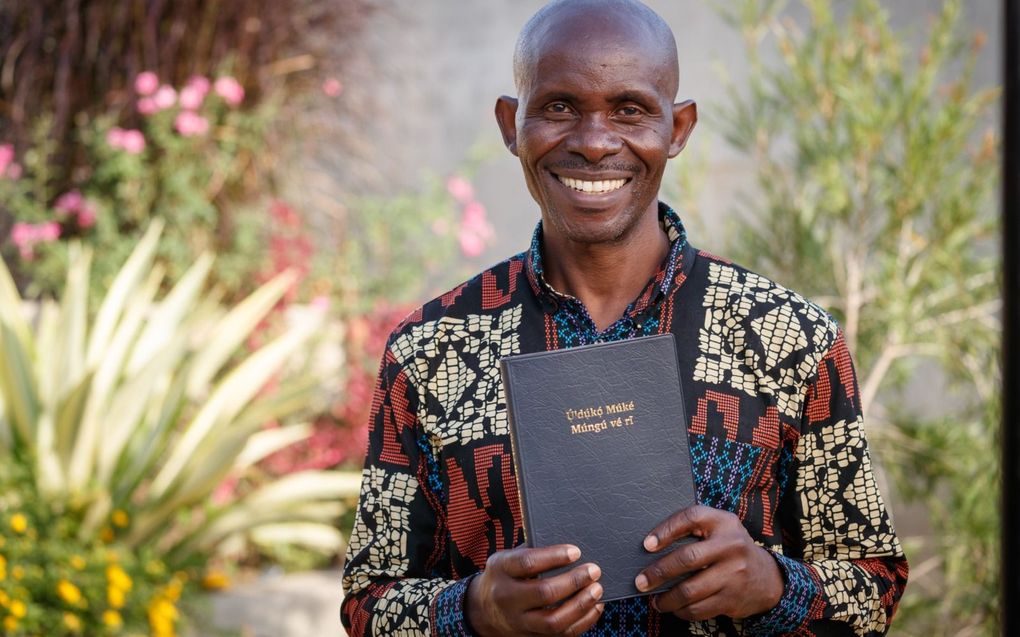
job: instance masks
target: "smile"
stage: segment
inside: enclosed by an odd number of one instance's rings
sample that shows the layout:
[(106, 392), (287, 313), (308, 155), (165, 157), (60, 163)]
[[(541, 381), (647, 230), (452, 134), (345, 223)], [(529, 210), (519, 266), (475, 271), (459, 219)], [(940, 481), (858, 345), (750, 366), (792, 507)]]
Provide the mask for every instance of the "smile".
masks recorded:
[(598, 194), (611, 192), (623, 187), (627, 183), (628, 179), (618, 179), (589, 181), (556, 175), (556, 178), (565, 186), (579, 192)]

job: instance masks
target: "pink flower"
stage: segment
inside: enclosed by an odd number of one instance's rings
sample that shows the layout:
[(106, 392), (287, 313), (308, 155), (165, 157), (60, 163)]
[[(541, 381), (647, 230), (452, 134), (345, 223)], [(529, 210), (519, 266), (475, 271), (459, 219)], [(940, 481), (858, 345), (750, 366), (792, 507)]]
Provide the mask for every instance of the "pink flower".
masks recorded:
[(83, 197), (78, 190), (71, 190), (58, 197), (54, 204), (54, 208), (59, 218), (64, 218), (75, 214), (78, 226), (82, 228), (87, 228), (92, 226), (96, 223), (97, 212), (94, 204)]
[(337, 97), (343, 91), (343, 87), (340, 81), (335, 78), (327, 78), (322, 85), (322, 90), (324, 94), (330, 97)]
[(474, 196), (474, 190), (470, 182), (460, 176), (454, 175), (449, 178), (446, 183), (447, 190), (453, 198), (462, 204), (466, 204), (473, 200)]
[(49, 221), (36, 226), (38, 239), (42, 242), (49, 242), (57, 240), (60, 235), (60, 225), (55, 221)]
[(462, 254), (467, 257), (472, 258), (480, 256), (484, 252), (485, 242), (477, 235), (470, 233), (461, 233), (458, 238)]
[(34, 235), (33, 226), (30, 224), (22, 222), (16, 222), (12, 228), (10, 237), (12, 241), (19, 249), (30, 241)]
[(186, 88), (192, 88), (200, 92), (203, 96), (208, 93), (211, 87), (209, 79), (204, 76), (196, 75), (189, 78)]
[(160, 110), (167, 109), (173, 107), (177, 99), (177, 93), (173, 87), (163, 84), (152, 97), (156, 107)]
[(81, 194), (78, 190), (74, 189), (63, 194), (55, 201), (54, 206), (59, 216), (65, 216), (71, 214), (76, 214), (82, 205), (84, 200)]
[(139, 154), (146, 148), (146, 142), (144, 136), (140, 131), (132, 129), (123, 129), (115, 127), (108, 132), (106, 139), (107, 143), (113, 148), (123, 150), (130, 154)]
[(193, 136), (205, 134), (209, 128), (209, 123), (207, 119), (191, 111), (181, 111), (175, 119), (174, 126), (179, 133), (184, 136)]
[(95, 208), (90, 202), (85, 201), (78, 210), (77, 221), (80, 228), (89, 228), (95, 224), (97, 215)]
[(144, 71), (136, 76), (134, 84), (135, 91), (140, 95), (145, 96), (150, 96), (155, 92), (159, 86), (159, 79), (157, 75), (150, 71)]
[(326, 295), (317, 295), (311, 299), (310, 304), (311, 307), (320, 312), (327, 312), (330, 306), (330, 298)]
[(146, 147), (146, 141), (144, 136), (141, 131), (134, 129), (128, 129), (123, 131), (121, 139), (121, 146), (127, 153), (136, 155), (141, 153)]
[(196, 89), (186, 86), (181, 91), (179, 97), (179, 102), (182, 108), (192, 110), (196, 110), (200, 108), (204, 99), (204, 95)]
[(215, 92), (230, 106), (237, 106), (243, 101), (245, 94), (244, 89), (236, 79), (230, 76), (219, 77), (215, 82), (214, 87)]
[(2, 144), (0, 147), (0, 177), (4, 176), (8, 167), (13, 163), (14, 155), (13, 145), (9, 144)]
[(486, 245), (494, 234), (493, 228), (487, 221), (485, 208), (480, 203), (473, 201), (465, 206), (461, 222), (458, 231), (458, 239), (462, 253), (469, 258), (478, 257), (484, 250)]
[(136, 106), (139, 113), (143, 115), (152, 115), (160, 110), (153, 99), (149, 97), (139, 99)]
[(192, 110), (196, 110), (200, 108), (210, 88), (210, 83), (208, 79), (202, 76), (193, 76), (180, 92), (179, 98), (179, 102), (182, 108)]
[(6, 172), (6, 176), (13, 180), (16, 180), (20, 178), (22, 174), (22, 166), (17, 163), (11, 163), (7, 168)]
[(483, 205), (473, 200), (464, 207), (463, 214), (462, 224), (469, 226), (483, 234), (487, 233), (491, 234), (491, 228), (488, 223), (486, 217), (486, 211)]
[(60, 235), (60, 226), (55, 220), (38, 224), (32, 224), (21, 222), (14, 223), (11, 233), (11, 239), (19, 251), (22, 258), (26, 260), (33, 260), (35, 255), (34, 249), (36, 244), (56, 241)]

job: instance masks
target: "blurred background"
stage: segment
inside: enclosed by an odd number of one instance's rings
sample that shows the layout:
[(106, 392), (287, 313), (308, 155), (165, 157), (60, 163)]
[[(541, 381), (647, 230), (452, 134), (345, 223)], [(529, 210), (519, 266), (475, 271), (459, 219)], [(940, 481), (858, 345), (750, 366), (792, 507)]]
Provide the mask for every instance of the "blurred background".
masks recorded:
[[(539, 213), (492, 120), (495, 98), (513, 92), (510, 62), (515, 36), (540, 1), (244, 0), (6, 0), (0, 8), (0, 618), (6, 635), (337, 635), (339, 629), (339, 566), (356, 496), (375, 372), (388, 331), (413, 307), (526, 246)], [(871, 445), (912, 570), (892, 635), (993, 635), (997, 632), (999, 300), (998, 246), (1000, 6), (990, 0), (657, 0), (648, 3), (674, 27), (681, 57), (681, 97), (697, 100), (701, 120), (685, 152), (670, 165), (661, 196), (680, 210), (695, 246), (730, 257), (813, 298), (840, 320), (855, 357)]]

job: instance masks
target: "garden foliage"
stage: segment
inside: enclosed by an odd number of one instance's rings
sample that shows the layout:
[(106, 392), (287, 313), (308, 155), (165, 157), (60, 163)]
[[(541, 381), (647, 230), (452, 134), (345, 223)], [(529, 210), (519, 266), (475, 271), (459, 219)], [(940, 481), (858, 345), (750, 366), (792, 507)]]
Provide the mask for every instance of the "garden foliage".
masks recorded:
[[(752, 65), (746, 86), (734, 87), (725, 122), (728, 141), (753, 157), (758, 171), (757, 191), (745, 198), (744, 210), (755, 231), (739, 233), (735, 251), (744, 261), (816, 300), (838, 319), (857, 358), (862, 402), (873, 445), (902, 497), (922, 504), (934, 532), (910, 553), (913, 574), (894, 631), (906, 634), (995, 634), (997, 617), (997, 554), (998, 298), (995, 197), (998, 180), (998, 140), (993, 130), (996, 89), (975, 89), (971, 78), (984, 35), (967, 36), (961, 24), (961, 1), (946, 0), (923, 34), (896, 30), (879, 0), (857, 0), (846, 5), (825, 0), (802, 0), (805, 20), (794, 20), (778, 0), (744, 0), (726, 9), (726, 16), (745, 38)], [(922, 405), (905, 403), (904, 394), (914, 376), (926, 376), (945, 389)]]
[[(90, 251), (74, 245), (62, 299), (31, 304), (22, 301), (6, 268), (0, 265), (0, 466), (8, 467), (4, 474), (2, 554), (9, 574), (16, 565), (23, 573), (4, 594), (35, 611), (18, 618), (9, 603), (0, 610), (33, 631), (47, 626), (46, 634), (77, 633), (69, 624), (83, 623), (85, 634), (108, 634), (114, 610), (127, 630), (145, 608), (153, 608), (163, 598), (174, 580), (178, 596), (189, 569), (205, 563), (225, 541), (255, 532), (279, 542), (307, 540), (336, 551), (341, 541), (334, 524), (361, 481), (358, 472), (301, 471), (255, 485), (223, 503), (211, 504), (213, 491), (230, 476), (242, 476), (263, 458), (311, 434), (309, 426), (293, 423), (295, 417), (312, 413), (331, 372), (309, 367), (315, 336), (322, 328), (326, 312), (312, 310), (296, 322), (282, 324), (264, 344), (246, 353), (242, 349), (294, 281), (294, 272), (284, 271), (228, 311), (205, 285), (213, 259), (204, 255), (163, 295), (164, 269), (154, 263), (161, 226), (155, 222), (132, 253), (96, 309), (89, 305)], [(119, 563), (139, 585), (129, 614), (122, 606), (99, 600), (100, 574)], [(273, 420), (282, 426), (264, 429)], [(30, 533), (29, 545), (18, 543)]]

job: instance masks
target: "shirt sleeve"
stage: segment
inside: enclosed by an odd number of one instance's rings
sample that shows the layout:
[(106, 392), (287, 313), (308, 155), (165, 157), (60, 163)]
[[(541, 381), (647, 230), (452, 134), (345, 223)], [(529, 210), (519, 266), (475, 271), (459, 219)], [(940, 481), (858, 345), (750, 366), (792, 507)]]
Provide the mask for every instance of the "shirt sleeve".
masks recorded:
[(887, 631), (907, 581), (908, 566), (877, 487), (864, 434), (859, 393), (855, 372), (843, 335), (839, 335), (819, 364), (818, 372), (807, 391), (799, 435), (787, 436), (785, 452), (793, 455), (784, 482), (780, 514), (783, 537), (783, 552), (772, 551), (786, 582), (783, 595), (775, 609), (744, 622), (746, 635), (770, 635), (792, 633), (799, 635), (850, 634), (865, 636), (883, 635)]
[(418, 396), (406, 373), (388, 348), (384, 355), (372, 402), (368, 445), (358, 507), (348, 547), (342, 582), (345, 596), (341, 609), (342, 623), (352, 637), (367, 635), (398, 635), (406, 637), (470, 635), (464, 616), (464, 601), (469, 579), (453, 579), (444, 570), (446, 533), (435, 453), (423, 431), (417, 414)]

